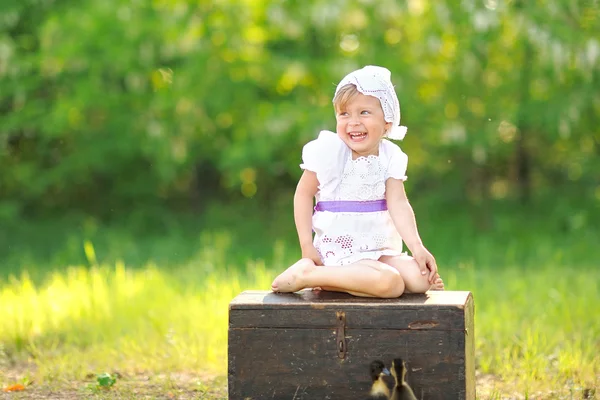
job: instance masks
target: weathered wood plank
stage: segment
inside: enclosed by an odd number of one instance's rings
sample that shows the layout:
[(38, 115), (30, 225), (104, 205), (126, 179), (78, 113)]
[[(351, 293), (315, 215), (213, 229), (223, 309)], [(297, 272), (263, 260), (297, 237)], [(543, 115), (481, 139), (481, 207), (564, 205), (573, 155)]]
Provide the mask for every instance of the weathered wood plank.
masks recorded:
[(367, 311), (364, 307), (358, 308), (351, 306), (335, 304), (335, 307), (328, 307), (321, 309), (283, 309), (275, 311), (271, 310), (235, 309), (230, 311), (230, 326), (237, 327), (256, 328), (260, 327), (265, 328), (271, 327), (284, 328), (330, 328), (335, 326), (336, 322), (335, 310), (343, 310), (346, 314), (346, 325), (350, 328), (395, 329), (424, 330), (454, 330), (465, 331), (464, 310), (446, 310), (432, 309), (428, 310), (418, 309), (383, 309), (375, 306)]
[(426, 331), (420, 332), (365, 329), (347, 331), (348, 353), (346, 359), (338, 359), (335, 331), (316, 329), (232, 329), (229, 339), (229, 383), (230, 399), (349, 399), (363, 399), (371, 384), (368, 374), (368, 363), (374, 359), (382, 359), (389, 365), (392, 359), (400, 356), (407, 360), (408, 372), (407, 379), (420, 399), (467, 399), (464, 369), (464, 334), (454, 331)]
[(230, 309), (250, 309), (258, 307), (262, 309), (279, 309), (283, 307), (294, 307), (312, 304), (316, 307), (320, 304), (350, 304), (360, 307), (372, 307), (374, 303), (379, 307), (389, 307), (393, 308), (407, 306), (422, 305), (427, 307), (444, 306), (464, 307), (472, 293), (465, 291), (431, 291), (424, 294), (405, 294), (398, 298), (392, 299), (377, 299), (373, 298), (367, 299), (350, 295), (345, 293), (322, 291), (303, 290), (295, 293), (275, 293), (268, 291), (244, 291), (230, 302)]
[(474, 322), (475, 304), (471, 295), (465, 305), (465, 313), (464, 317), (465, 325), (465, 347), (464, 351), (465, 363), (466, 395), (466, 399), (476, 399), (476, 381), (475, 350), (475, 326)]

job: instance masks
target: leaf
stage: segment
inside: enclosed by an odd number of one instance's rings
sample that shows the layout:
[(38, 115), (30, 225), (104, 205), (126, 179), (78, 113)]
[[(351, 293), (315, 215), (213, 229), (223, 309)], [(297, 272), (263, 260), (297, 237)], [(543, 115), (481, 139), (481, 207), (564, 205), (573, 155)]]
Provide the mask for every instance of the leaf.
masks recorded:
[(99, 386), (107, 388), (112, 386), (116, 383), (116, 379), (111, 376), (111, 375), (107, 373), (104, 373), (97, 376), (97, 381)]
[(5, 392), (12, 392), (21, 391), (25, 390), (25, 386), (21, 384), (15, 384), (7, 386), (2, 390)]

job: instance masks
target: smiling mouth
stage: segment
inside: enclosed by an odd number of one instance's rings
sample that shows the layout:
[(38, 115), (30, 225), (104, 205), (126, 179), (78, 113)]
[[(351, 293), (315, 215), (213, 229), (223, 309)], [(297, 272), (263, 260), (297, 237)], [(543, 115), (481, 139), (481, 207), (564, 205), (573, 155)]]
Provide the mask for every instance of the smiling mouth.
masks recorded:
[(350, 131), (349, 136), (351, 140), (356, 142), (364, 140), (368, 135), (366, 132), (351, 132)]

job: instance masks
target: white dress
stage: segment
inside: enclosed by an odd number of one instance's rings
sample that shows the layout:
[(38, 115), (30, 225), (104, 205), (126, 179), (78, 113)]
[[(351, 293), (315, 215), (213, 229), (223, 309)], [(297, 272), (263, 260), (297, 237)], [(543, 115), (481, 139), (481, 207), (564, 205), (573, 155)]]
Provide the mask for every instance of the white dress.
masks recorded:
[[(385, 183), (388, 178), (406, 180), (407, 156), (396, 144), (384, 139), (380, 143), (378, 156), (373, 155), (352, 160), (352, 151), (334, 132), (321, 131), (318, 138), (306, 144), (303, 149), (301, 168), (315, 172), (319, 183), (316, 201), (365, 201), (385, 199)], [(402, 240), (393, 223), (388, 210), (372, 212), (345, 212), (315, 211), (312, 220), (315, 236), (313, 242), (325, 266), (350, 264), (363, 259), (377, 260), (383, 255), (402, 255)]]

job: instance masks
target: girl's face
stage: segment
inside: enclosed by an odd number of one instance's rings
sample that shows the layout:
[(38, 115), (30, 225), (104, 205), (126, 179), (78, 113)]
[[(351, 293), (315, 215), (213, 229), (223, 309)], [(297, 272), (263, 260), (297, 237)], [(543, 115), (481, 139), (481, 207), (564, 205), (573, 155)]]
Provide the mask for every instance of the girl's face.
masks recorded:
[(384, 120), (384, 114), (380, 102), (376, 97), (365, 95), (359, 93), (349, 101), (344, 109), (336, 110), (337, 130), (338, 135), (346, 144), (352, 150), (354, 159), (361, 156), (378, 155), (379, 144), (386, 130), (390, 128), (392, 124)]

